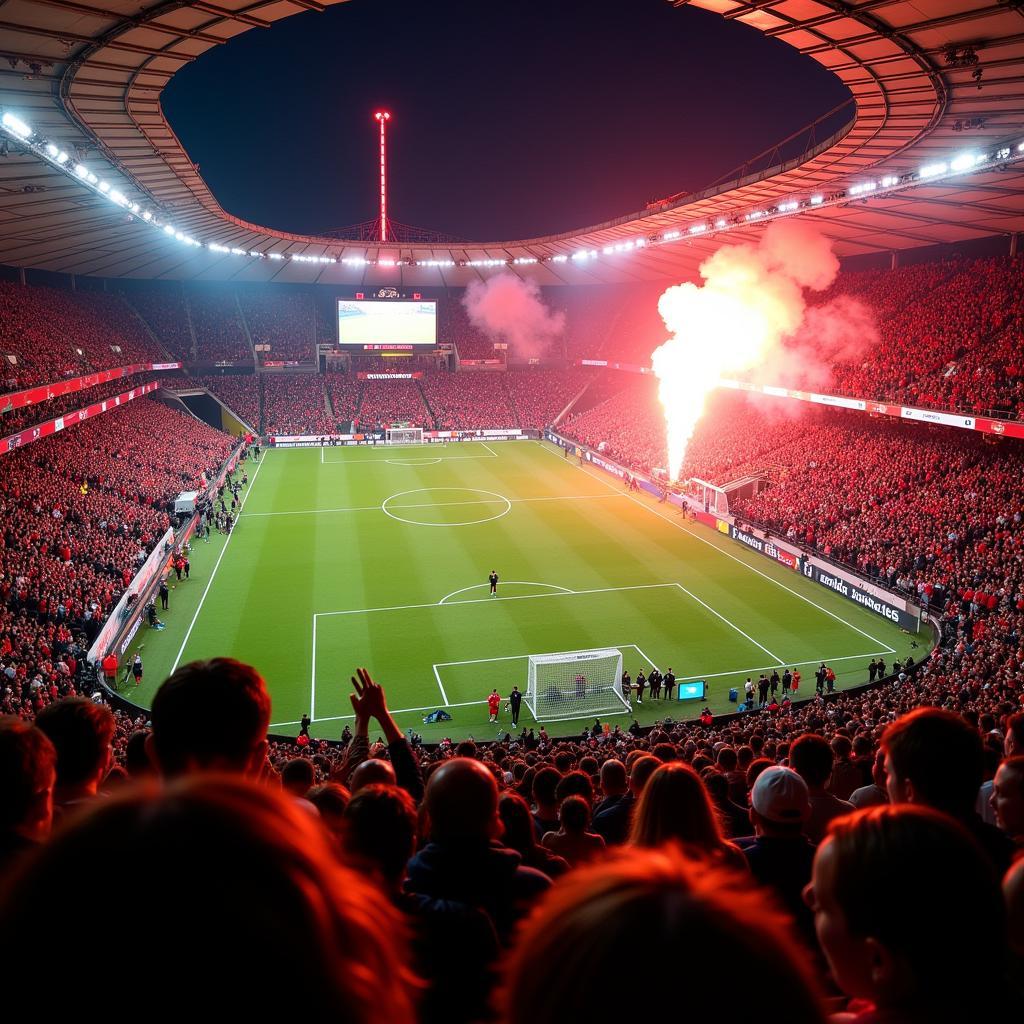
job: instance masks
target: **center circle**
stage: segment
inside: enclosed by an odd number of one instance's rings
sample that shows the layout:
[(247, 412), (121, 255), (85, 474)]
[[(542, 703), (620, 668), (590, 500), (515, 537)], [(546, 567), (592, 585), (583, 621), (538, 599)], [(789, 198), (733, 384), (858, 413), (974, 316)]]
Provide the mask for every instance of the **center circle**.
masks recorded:
[[(512, 511), (512, 502), (507, 497), (487, 490), (455, 487), (439, 487), (418, 489), (392, 494), (381, 503), (381, 510), (391, 518), (407, 524), (437, 527), (447, 527), (477, 525), (498, 519)], [(460, 514), (456, 520), (443, 522), (427, 521), (423, 518), (414, 518), (419, 510), (425, 515), (429, 509), (449, 509), (456, 513), (466, 510), (466, 515)], [(434, 494), (441, 495), (437, 500), (430, 501), (413, 497)], [(496, 505), (504, 506), (492, 515), (489, 511)], [(473, 509), (479, 510), (480, 515), (472, 516)]]

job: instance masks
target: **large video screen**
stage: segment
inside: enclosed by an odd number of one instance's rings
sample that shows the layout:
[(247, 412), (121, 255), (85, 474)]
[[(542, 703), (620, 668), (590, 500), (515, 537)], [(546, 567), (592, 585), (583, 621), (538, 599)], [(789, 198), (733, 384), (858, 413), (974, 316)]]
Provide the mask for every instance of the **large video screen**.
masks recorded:
[(359, 300), (337, 299), (338, 337), (339, 345), (357, 347), (432, 346), (436, 345), (436, 302), (429, 300), (404, 301), (400, 300)]

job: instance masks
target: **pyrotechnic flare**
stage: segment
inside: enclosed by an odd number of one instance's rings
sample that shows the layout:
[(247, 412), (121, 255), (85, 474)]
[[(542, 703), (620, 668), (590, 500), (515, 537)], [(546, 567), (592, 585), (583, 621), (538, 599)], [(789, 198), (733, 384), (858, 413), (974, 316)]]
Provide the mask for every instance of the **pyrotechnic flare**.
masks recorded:
[(704, 410), (707, 398), (722, 378), (750, 372), (769, 361), (785, 339), (799, 332), (805, 316), (804, 289), (821, 290), (829, 286), (840, 268), (829, 241), (812, 228), (792, 221), (772, 224), (757, 245), (724, 246), (699, 267), (704, 284), (685, 283), (668, 289), (658, 301), (659, 313), (673, 336), (653, 353), (652, 364), (659, 381), (659, 398), (665, 410), (670, 478), (678, 479), (690, 438)]

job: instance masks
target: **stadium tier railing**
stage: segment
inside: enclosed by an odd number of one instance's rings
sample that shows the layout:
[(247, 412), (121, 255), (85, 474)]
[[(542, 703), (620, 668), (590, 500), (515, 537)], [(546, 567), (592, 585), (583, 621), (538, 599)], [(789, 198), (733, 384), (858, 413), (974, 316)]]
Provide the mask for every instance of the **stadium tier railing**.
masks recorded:
[(136, 363), (30, 387), (0, 395), (0, 412), (5, 413), (28, 406), (37, 406), (44, 402), (98, 386), (105, 383), (144, 372), (165, 371), (180, 369), (184, 365), (178, 361), (164, 363)]
[[(865, 413), (872, 416), (884, 416), (994, 435), (1024, 439), (1024, 422), (952, 409), (935, 409), (824, 392), (810, 392), (776, 386), (722, 378), (719, 383), (722, 388), (743, 391)], [(578, 359), (575, 365), (602, 368), (643, 375), (654, 376), (652, 368), (641, 365), (594, 359)]]

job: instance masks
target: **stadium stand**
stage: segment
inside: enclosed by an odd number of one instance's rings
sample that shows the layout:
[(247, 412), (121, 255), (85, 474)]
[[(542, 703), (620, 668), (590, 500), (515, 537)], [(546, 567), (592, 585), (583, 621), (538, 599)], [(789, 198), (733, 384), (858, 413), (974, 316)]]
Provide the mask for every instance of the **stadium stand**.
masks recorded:
[(478, 428), (484, 426), (498, 428), (516, 426), (518, 421), (505, 386), (505, 374), (492, 371), (468, 371), (455, 373), (431, 373), (420, 380), (423, 393), (439, 429), (445, 430)]
[(306, 293), (278, 289), (270, 292), (256, 289), (238, 289), (238, 299), (254, 344), (269, 344), (271, 351), (258, 353), (262, 364), (268, 361), (291, 361), (311, 364), (314, 360), (315, 321), (312, 295)]
[(401, 422), (427, 427), (432, 425), (432, 419), (424, 403), (423, 394), (416, 380), (391, 379), (387, 380), (365, 380), (358, 415), (361, 424), (365, 427)]
[(27, 287), (0, 281), (0, 353), (10, 353), (17, 357), (16, 365), (4, 358), (0, 389), (4, 392), (91, 372), (140, 362), (162, 362), (168, 356), (153, 340), (140, 320), (119, 296), (98, 292), (85, 292), (35, 286)]
[(196, 358), (193, 335), (189, 324), (188, 313), (183, 290), (179, 287), (156, 290), (133, 290), (125, 292), (125, 299), (130, 303), (170, 352), (179, 360), (190, 361)]
[[(359, 672), (342, 742), (269, 736), (270, 696), (255, 670), (222, 660), (182, 668), (160, 688), (149, 717), (94, 704), (83, 654), (169, 520), (166, 502), (223, 463), (233, 439), (147, 398), (0, 457), (0, 963), (34, 991), (53, 980), (51, 906), (59, 907), (68, 949), (123, 940), (124, 919), (110, 913), (110, 883), (81, 874), (112, 848), (162, 879), (147, 905), (147, 951), (180, 971), (200, 953), (211, 991), (227, 969), (253, 969), (253, 957), (195, 937), (194, 923), (216, 906), (249, 935), (266, 936), (255, 965), (292, 986), (260, 1008), (330, 1007), (346, 1019), (561, 1024), (597, 993), (613, 1015), (636, 1014), (636, 986), (606, 984), (637, 944), (683, 960), (699, 934), (700, 963), (757, 963), (769, 985), (695, 985), (679, 996), (688, 1013), (712, 1018), (905, 1024), (1009, 1018), (1020, 1011), (1020, 969), (1004, 936), (1024, 936), (1024, 870), (1011, 864), (1024, 846), (1024, 647), (1024, 456), (1010, 441), (993, 445), (957, 432), (728, 394), (713, 399), (688, 449), (684, 472), (721, 483), (749, 474), (763, 476), (766, 489), (736, 505), (737, 515), (916, 598), (938, 618), (941, 643), (927, 658), (887, 664), (870, 689), (817, 695), (718, 722), (661, 722), (651, 729), (597, 726), (565, 739), (529, 726), (490, 743), (444, 741), (430, 748), (403, 734), (388, 712), (385, 687)], [(664, 464), (663, 423), (653, 380), (632, 375), (549, 369), (364, 381), (339, 373), (171, 378), (168, 387), (207, 386), (230, 406), (271, 432), (329, 432), (341, 420), (457, 425), (545, 425), (587, 385), (564, 429), (640, 470)], [(1021, 308), (1012, 264), (989, 261), (840, 280), (889, 312), (876, 366), (835, 368), (837, 386), (889, 389), (927, 401), (1020, 410), (1016, 365), (1021, 320), (987, 295)], [(201, 349), (233, 351), (230, 309), (210, 305)], [(94, 296), (67, 315), (131, 324), (119, 298)], [(76, 993), (95, 975), (93, 960), (69, 956), (60, 977)], [(149, 973), (135, 971), (117, 990), (133, 1006), (151, 993)], [(611, 325), (623, 352), (640, 349), (641, 321)], [(43, 353), (31, 367), (44, 375), (71, 364)], [(574, 972), (564, 970), (565, 950), (586, 950)], [(244, 885), (224, 885), (244, 856)]]
[(327, 412), (323, 377), (315, 374), (279, 374), (265, 373), (260, 375), (260, 382), (263, 389), (263, 429), (270, 434), (321, 434), (335, 432), (336, 420)]
[(187, 308), (196, 339), (197, 358), (201, 361), (252, 362), (254, 354), (249, 342), (234, 292), (229, 290), (205, 288), (187, 292), (186, 297)]

